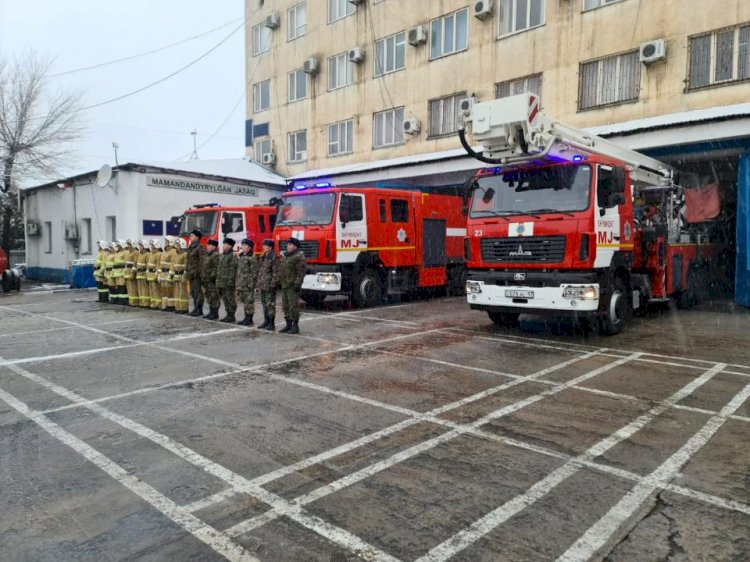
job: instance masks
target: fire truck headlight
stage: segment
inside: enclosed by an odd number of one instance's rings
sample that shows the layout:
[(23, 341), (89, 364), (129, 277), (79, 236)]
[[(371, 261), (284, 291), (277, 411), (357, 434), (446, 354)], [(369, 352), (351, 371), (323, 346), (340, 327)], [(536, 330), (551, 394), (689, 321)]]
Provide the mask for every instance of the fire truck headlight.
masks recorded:
[(466, 286), (466, 290), (467, 294), (475, 294), (482, 293), (482, 288), (483, 282), (475, 281), (467, 281)]
[(336, 284), (340, 283), (340, 278), (338, 274), (334, 273), (317, 273), (317, 282), (321, 284)]
[(594, 300), (599, 298), (598, 288), (594, 286), (566, 286), (563, 291), (563, 298), (568, 299)]

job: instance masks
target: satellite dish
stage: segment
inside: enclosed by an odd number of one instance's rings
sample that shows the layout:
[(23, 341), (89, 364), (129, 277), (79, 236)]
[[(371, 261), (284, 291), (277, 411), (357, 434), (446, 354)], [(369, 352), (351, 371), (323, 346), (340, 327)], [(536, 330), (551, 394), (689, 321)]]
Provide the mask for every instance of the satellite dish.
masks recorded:
[(96, 184), (101, 187), (107, 187), (112, 177), (112, 167), (108, 164), (103, 164), (97, 173), (96, 180)]

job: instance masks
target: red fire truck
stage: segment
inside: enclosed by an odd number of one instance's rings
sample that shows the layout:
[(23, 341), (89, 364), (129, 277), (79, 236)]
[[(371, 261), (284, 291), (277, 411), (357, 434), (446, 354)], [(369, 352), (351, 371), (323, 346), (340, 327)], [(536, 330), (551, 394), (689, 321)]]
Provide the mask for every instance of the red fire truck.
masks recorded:
[(515, 323), (521, 313), (571, 314), (585, 321), (597, 319), (603, 333), (616, 334), (634, 311), (649, 303), (675, 301), (689, 305), (707, 291), (709, 281), (717, 275), (726, 246), (717, 232), (703, 226), (687, 224), (684, 217), (685, 190), (676, 183), (675, 171), (661, 162), (578, 129), (553, 121), (539, 111), (539, 98), (531, 93), (482, 103), (466, 103), (461, 107), (474, 139), (483, 145), (482, 152), (473, 151), (462, 128), (458, 134), (467, 153), (492, 166), (480, 170), (471, 182), (466, 255), (468, 269), (467, 298), (471, 308), (486, 311), (495, 324)]
[(15, 269), (10, 269), (10, 263), (6, 252), (0, 247), (0, 272), (2, 275), (2, 287), (4, 292), (9, 292), (12, 290), (20, 291), (21, 285), (21, 280), (19, 272)]
[(308, 303), (319, 303), (328, 295), (349, 293), (357, 305), (365, 307), (377, 304), (387, 294), (407, 293), (416, 289), (447, 286), (452, 293), (461, 294), (465, 283), (465, 267), (463, 261), (463, 239), (467, 233), (461, 194), (448, 195), (409, 190), (368, 187), (329, 187), (324, 183), (311, 188), (299, 187), (283, 195), (278, 220), (274, 234), (280, 250), (285, 250), (285, 240), (292, 236), (299, 239), (308, 264), (301, 297)]
[(234, 238), (238, 246), (243, 238), (247, 238), (253, 241), (255, 252), (260, 252), (262, 240), (271, 237), (275, 222), (277, 207), (270, 205), (261, 205), (244, 207), (236, 206), (220, 206), (216, 204), (201, 204), (189, 209), (178, 219), (180, 223), (180, 236), (186, 239), (192, 230), (198, 229), (202, 232), (201, 244), (205, 246), (209, 239), (217, 239), (220, 243), (223, 238), (227, 237)]

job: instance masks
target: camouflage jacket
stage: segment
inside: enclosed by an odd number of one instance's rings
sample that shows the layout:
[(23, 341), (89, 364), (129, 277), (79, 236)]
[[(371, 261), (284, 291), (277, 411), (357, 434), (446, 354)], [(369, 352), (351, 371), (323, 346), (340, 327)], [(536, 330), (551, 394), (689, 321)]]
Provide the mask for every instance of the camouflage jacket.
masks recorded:
[(259, 263), (256, 288), (262, 291), (274, 291), (278, 289), (279, 285), (279, 258), (275, 253), (262, 254), (258, 259)]
[(191, 243), (187, 250), (186, 266), (185, 271), (186, 277), (190, 280), (200, 279), (201, 277), (202, 262), (205, 251), (201, 243), (196, 241), (195, 243)]
[(205, 286), (215, 285), (220, 256), (217, 250), (206, 254), (202, 257), (201, 277), (202, 283)]
[(238, 257), (238, 262), (236, 282), (236, 287), (238, 291), (245, 291), (250, 292), (254, 291), (258, 277), (259, 261), (257, 257), (251, 252), (248, 254), (241, 252)]
[(238, 262), (237, 258), (230, 249), (230, 252), (220, 254), (215, 283), (217, 288), (224, 288), (233, 289), (235, 286), (235, 282), (237, 274)]
[(306, 270), (306, 260), (303, 253), (296, 249), (294, 252), (287, 252), (279, 264), (279, 277), (281, 288), (293, 288), (299, 290), (302, 286)]

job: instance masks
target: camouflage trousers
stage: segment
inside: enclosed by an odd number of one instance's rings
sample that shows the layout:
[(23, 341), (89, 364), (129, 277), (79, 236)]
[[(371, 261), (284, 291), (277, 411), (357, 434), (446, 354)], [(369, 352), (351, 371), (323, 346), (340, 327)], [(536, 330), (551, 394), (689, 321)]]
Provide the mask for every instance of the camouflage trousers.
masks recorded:
[(221, 303), (218, 289), (213, 285), (203, 285), (203, 291), (205, 299), (208, 304), (210, 308), (214, 308), (218, 309)]
[(282, 303), (285, 320), (288, 322), (295, 322), (299, 321), (300, 315), (299, 308), (300, 290), (296, 287), (281, 288), (282, 298)]
[(238, 302), (242, 304), (244, 309), (245, 313), (253, 314), (255, 303), (255, 291), (242, 289), (237, 291), (237, 298)]
[(194, 307), (199, 310), (202, 310), (204, 297), (200, 279), (190, 279), (190, 295), (192, 298), (194, 303)]
[(276, 291), (274, 290), (272, 291), (260, 291), (261, 302), (263, 308), (264, 316), (270, 317), (274, 317), (276, 312)]
[(228, 288), (222, 288), (218, 289), (220, 298), (223, 303), (228, 314), (232, 314), (236, 313), (237, 305), (234, 286)]

